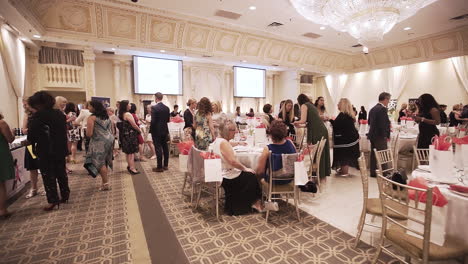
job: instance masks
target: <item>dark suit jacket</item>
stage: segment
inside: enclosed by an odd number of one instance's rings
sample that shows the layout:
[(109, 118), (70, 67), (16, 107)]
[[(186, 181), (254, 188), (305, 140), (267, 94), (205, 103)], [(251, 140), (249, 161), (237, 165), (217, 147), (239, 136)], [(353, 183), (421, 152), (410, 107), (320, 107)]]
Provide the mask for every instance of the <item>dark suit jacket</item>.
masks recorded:
[(369, 132), (367, 135), (370, 140), (380, 139), (385, 138), (390, 138), (390, 121), (387, 113), (388, 109), (379, 103), (373, 107), (369, 112), (368, 120), (369, 128)]
[(168, 107), (166, 106), (161, 102), (151, 107), (151, 118), (150, 133), (154, 136), (167, 136), (169, 132), (167, 124), (170, 120), (170, 111)]

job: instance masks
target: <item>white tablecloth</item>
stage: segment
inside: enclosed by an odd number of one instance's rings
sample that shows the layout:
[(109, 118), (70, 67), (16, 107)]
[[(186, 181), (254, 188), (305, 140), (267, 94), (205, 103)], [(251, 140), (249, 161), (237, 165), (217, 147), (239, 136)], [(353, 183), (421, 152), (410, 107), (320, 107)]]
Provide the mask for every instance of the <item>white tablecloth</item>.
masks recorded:
[[(395, 137), (392, 133), (392, 140), (388, 143), (388, 147), (394, 148), (395, 144), (398, 144), (398, 151), (399, 153), (403, 152), (407, 152), (411, 151), (413, 147), (416, 143), (417, 137), (416, 135), (408, 134), (401, 134), (398, 139), (398, 142), (394, 142)], [(363, 152), (369, 152), (371, 151), (370, 146), (371, 145), (369, 140), (365, 134), (360, 134), (360, 151)]]
[[(247, 147), (241, 147), (242, 150), (245, 150), (243, 151), (236, 151), (235, 154), (237, 159), (245, 166), (253, 169), (257, 169), (256, 168), (258, 164), (258, 160), (261, 155), (263, 148), (255, 147), (249, 147), (245, 146)], [(246, 152), (245, 152), (246, 149), (248, 151)], [(237, 149), (236, 147), (235, 150)]]
[[(448, 201), (448, 203), (443, 209), (439, 209), (434, 206), (432, 223), (436, 222), (438, 223), (442, 223), (442, 229), (445, 230), (445, 238), (450, 237), (462, 241), (468, 246), (468, 229), (466, 225), (468, 217), (468, 197), (466, 197), (453, 193), (448, 189), (449, 185), (438, 184), (437, 186)], [(432, 179), (431, 173), (414, 170), (411, 176), (413, 178), (420, 177)], [(458, 178), (454, 176), (452, 181), (462, 185), (458, 180)], [(468, 184), (468, 177), (466, 176), (462, 179)], [(441, 244), (442, 241), (434, 241), (430, 241), (437, 244)]]
[(15, 179), (10, 180), (6, 181), (7, 199), (13, 196), (24, 188), (26, 184), (30, 181), (30, 176), (28, 172), (24, 167), (24, 159), (26, 147), (20, 147), (11, 151), (13, 158), (15, 166)]

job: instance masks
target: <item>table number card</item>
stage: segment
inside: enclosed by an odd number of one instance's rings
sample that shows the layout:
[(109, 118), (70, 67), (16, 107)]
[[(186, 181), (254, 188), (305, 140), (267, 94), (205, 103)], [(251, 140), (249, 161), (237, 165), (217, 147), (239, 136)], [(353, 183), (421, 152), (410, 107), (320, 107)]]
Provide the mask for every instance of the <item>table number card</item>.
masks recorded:
[(255, 134), (254, 138), (255, 140), (255, 144), (264, 143), (268, 142), (267, 141), (266, 130), (266, 128), (255, 128)]

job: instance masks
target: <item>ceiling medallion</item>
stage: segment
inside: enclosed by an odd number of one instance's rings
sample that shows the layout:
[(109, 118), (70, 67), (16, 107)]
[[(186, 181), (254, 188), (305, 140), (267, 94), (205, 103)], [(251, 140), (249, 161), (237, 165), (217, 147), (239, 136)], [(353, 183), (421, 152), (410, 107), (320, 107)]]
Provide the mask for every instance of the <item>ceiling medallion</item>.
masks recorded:
[(414, 15), (421, 9), (438, 0), (290, 0), (292, 4), (298, 12), (300, 14), (309, 20), (317, 24), (330, 26), (336, 30), (342, 32), (347, 32), (352, 36), (357, 39), (359, 43), (366, 46), (374, 42), (381, 41), (384, 35), (390, 31), (396, 24)]

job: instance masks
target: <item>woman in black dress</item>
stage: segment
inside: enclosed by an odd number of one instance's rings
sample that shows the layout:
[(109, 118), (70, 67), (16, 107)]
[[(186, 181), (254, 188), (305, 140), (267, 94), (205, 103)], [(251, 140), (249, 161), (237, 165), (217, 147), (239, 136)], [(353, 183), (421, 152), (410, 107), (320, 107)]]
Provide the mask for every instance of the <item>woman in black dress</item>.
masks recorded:
[(404, 102), (401, 106), (401, 108), (399, 112), (398, 123), (402, 122), (401, 121), (401, 118), (404, 117), (408, 116), (407, 115), (407, 109), (408, 105), (405, 103)]
[(455, 104), (453, 107), (453, 110), (450, 112), (449, 117), (449, 126), (452, 127), (457, 127), (460, 123), (461, 125), (461, 117), (460, 106), (459, 104)]
[(194, 99), (189, 99), (187, 103), (187, 107), (188, 107), (185, 111), (183, 115), (184, 121), (185, 121), (184, 130), (186, 133), (191, 135), (193, 140), (195, 139), (195, 135), (194, 122), (195, 110), (197, 107), (197, 101)]
[(346, 98), (342, 98), (338, 104), (339, 114), (334, 121), (331, 121), (333, 128), (334, 143), (333, 168), (335, 168), (340, 176), (348, 176), (349, 166), (357, 168), (358, 166), (357, 161), (359, 157), (359, 134), (354, 124), (355, 122), (355, 116), (350, 101)]
[(131, 107), (128, 100), (124, 100), (120, 102), (119, 109), (119, 117), (122, 122), (119, 122), (119, 134), (121, 142), (122, 151), (126, 154), (126, 158), (128, 166), (127, 167), (128, 172), (133, 175), (140, 172), (136, 170), (134, 162), (135, 154), (139, 152), (138, 135), (141, 134), (141, 131), (132, 115), (129, 111)]
[(414, 118), (417, 123), (419, 123), (419, 133), (417, 145), (417, 148), (422, 148), (427, 149), (431, 145), (431, 141), (434, 136), (439, 135), (439, 131), (436, 126), (436, 125), (440, 124), (440, 116), (439, 105), (431, 94), (423, 94), (418, 98), (417, 105), (419, 110), (419, 114)]
[(364, 107), (365, 106), (361, 106), (361, 109), (358, 116), (358, 121), (365, 120), (367, 120), (367, 112)]

